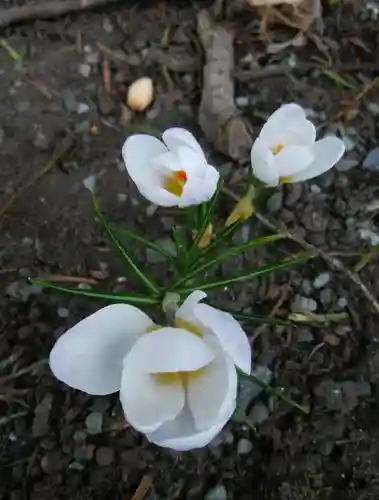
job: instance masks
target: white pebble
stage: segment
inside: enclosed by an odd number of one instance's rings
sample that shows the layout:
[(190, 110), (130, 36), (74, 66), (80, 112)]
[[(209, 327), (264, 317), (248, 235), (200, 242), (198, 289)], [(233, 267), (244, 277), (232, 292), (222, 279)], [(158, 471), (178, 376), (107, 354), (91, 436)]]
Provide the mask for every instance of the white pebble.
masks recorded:
[(83, 114), (89, 111), (90, 107), (87, 104), (83, 103), (79, 103), (77, 109), (77, 113), (79, 114)]
[(132, 83), (128, 89), (127, 94), (127, 105), (133, 110), (142, 112), (150, 105), (153, 100), (154, 92), (153, 83), (152, 79), (147, 77), (143, 77), (136, 80)]
[(313, 284), (314, 288), (319, 289), (324, 287), (330, 280), (330, 273), (326, 272), (325, 273), (321, 273), (314, 281)]
[(91, 70), (91, 66), (88, 64), (80, 64), (79, 67), (79, 71), (80, 75), (84, 77), (84, 78), (88, 78), (90, 76)]
[(66, 308), (60, 307), (57, 312), (59, 317), (63, 319), (68, 317), (69, 315), (69, 310)]

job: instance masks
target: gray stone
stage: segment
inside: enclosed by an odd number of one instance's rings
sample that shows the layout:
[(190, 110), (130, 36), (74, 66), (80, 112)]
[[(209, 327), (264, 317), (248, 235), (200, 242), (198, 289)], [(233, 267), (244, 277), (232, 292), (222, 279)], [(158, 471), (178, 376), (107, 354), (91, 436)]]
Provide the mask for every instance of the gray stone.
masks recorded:
[(241, 108), (246, 108), (249, 104), (249, 97), (247, 96), (237, 96), (235, 100), (237, 106)]
[(82, 77), (87, 78), (90, 76), (91, 72), (91, 66), (88, 64), (80, 64), (79, 67), (79, 72)]
[(102, 414), (98, 412), (91, 412), (87, 417), (85, 421), (85, 423), (88, 434), (94, 435), (98, 434), (102, 432), (103, 418)]
[(324, 288), (320, 293), (320, 299), (323, 304), (326, 305), (330, 304), (332, 302), (334, 294), (333, 290), (330, 288)]
[(85, 58), (87, 63), (93, 65), (95, 65), (99, 63), (100, 59), (99, 53), (97, 52), (91, 52), (87, 54)]
[[(246, 409), (251, 402), (260, 394), (263, 389), (252, 381), (245, 378), (241, 378), (239, 382), (238, 401), (237, 405), (239, 409), (242, 416), (242, 421), (245, 421)], [(271, 381), (272, 377), (272, 373), (270, 369), (265, 366), (261, 365), (255, 367), (251, 374), (263, 382), (267, 384)]]
[(158, 206), (154, 204), (151, 204), (147, 206), (146, 211), (146, 215), (149, 217), (153, 216), (156, 212), (158, 208)]
[(74, 94), (70, 89), (67, 89), (63, 91), (62, 96), (64, 106), (67, 112), (76, 112), (77, 110), (78, 104), (76, 98)]
[(282, 191), (278, 191), (278, 192), (272, 195), (269, 199), (267, 203), (267, 208), (269, 212), (275, 212), (279, 211), (282, 207), (283, 199), (283, 195)]
[(309, 188), (311, 193), (314, 194), (320, 194), (321, 192), (321, 188), (316, 184), (311, 184)]
[(168, 216), (162, 216), (161, 218), (161, 222), (163, 227), (165, 231), (170, 231), (174, 225), (175, 221), (174, 217)]
[(347, 325), (339, 325), (335, 327), (334, 331), (337, 335), (342, 337), (345, 336), (351, 332), (351, 327)]
[(343, 309), (347, 307), (348, 303), (347, 299), (344, 297), (340, 297), (338, 300), (336, 306), (337, 304), (338, 308)]
[(285, 199), (285, 204), (287, 207), (291, 207), (295, 205), (299, 200), (302, 194), (303, 188), (303, 187), (302, 183), (296, 183), (292, 184), (288, 184), (287, 187), (287, 193)]
[(294, 312), (303, 312), (301, 313), (313, 312), (317, 310), (317, 303), (314, 299), (306, 297), (297, 294), (291, 304), (291, 311)]
[(253, 407), (249, 414), (249, 420), (254, 424), (260, 424), (264, 422), (268, 417), (269, 415), (269, 411), (267, 407), (263, 403), (259, 402), (253, 406)]
[(299, 343), (306, 343), (313, 342), (314, 338), (311, 332), (308, 328), (302, 328), (298, 330), (297, 331), (297, 339)]
[(342, 158), (337, 164), (336, 166), (337, 170), (341, 172), (345, 172), (349, 171), (353, 168), (357, 167), (359, 165), (359, 161), (355, 159)]
[(375, 116), (379, 116), (379, 104), (372, 102), (368, 102), (366, 106), (367, 106), (368, 111), (373, 115)]
[(87, 113), (90, 109), (90, 107), (85, 103), (78, 103), (77, 108), (77, 113), (79, 114), (83, 114)]
[(72, 461), (68, 466), (69, 469), (79, 471), (83, 471), (85, 468), (83, 464), (79, 462), (75, 461)]
[(2, 146), (4, 142), (5, 134), (4, 129), (0, 128), (0, 146)]
[(204, 497), (204, 500), (227, 500), (227, 491), (225, 487), (221, 484), (219, 484), (214, 487), (207, 492)]
[(57, 313), (60, 318), (67, 318), (69, 315), (69, 310), (67, 308), (61, 307), (59, 309), (58, 307)]
[(124, 203), (126, 202), (128, 197), (127, 194), (123, 193), (119, 193), (118, 192), (117, 197), (119, 203)]
[(325, 273), (321, 273), (314, 281), (313, 284), (314, 288), (318, 289), (322, 288), (329, 282), (331, 277), (329, 272), (323, 272)]
[(97, 463), (101, 466), (107, 466), (111, 464), (114, 460), (115, 455), (114, 450), (113, 448), (105, 447), (100, 447), (96, 452), (96, 459)]
[(377, 147), (370, 151), (363, 162), (363, 167), (371, 171), (375, 171), (379, 170), (379, 147)]
[(92, 460), (93, 456), (94, 456), (95, 446), (91, 444), (89, 445), (85, 445), (77, 447), (74, 452), (74, 456), (75, 460), (80, 461), (87, 461)]
[(239, 440), (237, 446), (237, 453), (240, 455), (245, 455), (249, 454), (252, 450), (253, 447), (252, 442), (244, 438), (243, 438)]
[(77, 442), (83, 442), (85, 441), (87, 437), (87, 433), (83, 430), (78, 430), (74, 432), (73, 436), (73, 440)]
[(369, 229), (360, 229), (359, 232), (360, 237), (364, 240), (368, 242), (373, 246), (378, 245), (379, 243), (379, 234), (378, 234), (373, 231)]
[(307, 279), (303, 279), (301, 283), (301, 290), (303, 294), (307, 296), (311, 295), (313, 288), (311, 281)]
[(42, 151), (46, 151), (50, 148), (50, 143), (48, 139), (44, 133), (40, 130), (38, 130), (35, 138), (33, 142), (34, 146), (38, 149)]
[[(154, 264), (165, 262), (167, 258), (154, 250), (147, 248), (146, 251), (146, 259), (147, 263)], [(175, 245), (171, 238), (167, 237), (157, 239), (155, 243), (157, 244), (174, 255), (176, 254), (176, 250)]]
[(82, 134), (90, 132), (91, 124), (89, 120), (83, 120), (81, 121), (75, 125), (75, 132), (79, 134)]
[(356, 144), (355, 143), (349, 136), (346, 135), (342, 137), (343, 143), (344, 141), (345, 147), (347, 152), (351, 151), (355, 148)]

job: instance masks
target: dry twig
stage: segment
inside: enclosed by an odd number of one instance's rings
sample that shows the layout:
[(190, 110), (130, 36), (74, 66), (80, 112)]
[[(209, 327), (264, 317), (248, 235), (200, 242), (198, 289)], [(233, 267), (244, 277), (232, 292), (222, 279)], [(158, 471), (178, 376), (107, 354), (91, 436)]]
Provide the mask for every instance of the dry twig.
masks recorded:
[(68, 276), (56, 274), (50, 274), (43, 276), (46, 281), (57, 283), (82, 283), (90, 285), (96, 285), (99, 283), (97, 279), (78, 276)]
[(8, 210), (13, 204), (19, 195), (31, 187), (42, 177), (49, 171), (53, 168), (66, 152), (72, 147), (73, 143), (73, 136), (67, 136), (63, 143), (62, 148), (58, 151), (54, 153), (52, 157), (46, 165), (39, 171), (36, 174), (28, 183), (17, 190), (11, 195), (5, 203), (0, 209), (0, 221)]
[(148, 492), (152, 485), (152, 477), (148, 475), (144, 475), (142, 478), (140, 483), (131, 500), (143, 500)]
[(56, 0), (56, 1), (28, 3), (22, 6), (9, 8), (9, 9), (0, 9), (0, 29), (16, 23), (25, 22), (38, 19), (43, 19), (56, 18), (71, 12), (84, 10), (112, 3), (118, 2), (120, 0)]

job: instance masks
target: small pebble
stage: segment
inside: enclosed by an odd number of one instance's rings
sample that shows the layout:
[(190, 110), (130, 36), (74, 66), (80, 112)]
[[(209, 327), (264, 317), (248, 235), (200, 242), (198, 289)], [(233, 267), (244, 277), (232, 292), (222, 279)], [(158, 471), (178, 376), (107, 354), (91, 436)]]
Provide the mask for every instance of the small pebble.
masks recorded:
[(4, 129), (0, 128), (0, 146), (2, 146), (4, 142), (5, 134)]
[(68, 112), (74, 112), (76, 111), (78, 106), (76, 98), (74, 94), (71, 90), (67, 89), (62, 92), (62, 97), (64, 106)]
[(307, 296), (311, 295), (313, 291), (313, 287), (311, 281), (307, 279), (303, 279), (301, 283), (301, 290), (303, 294)]
[(101, 413), (97, 412), (91, 412), (87, 417), (85, 421), (86, 428), (88, 433), (92, 435), (94, 435), (98, 434), (102, 432), (103, 417)]
[(69, 469), (79, 471), (83, 471), (85, 468), (83, 464), (79, 462), (75, 461), (72, 461), (68, 466)]
[(267, 419), (269, 415), (269, 411), (267, 407), (267, 406), (260, 402), (257, 402), (253, 407), (249, 415), (250, 420), (255, 424), (260, 424), (264, 422)]
[(78, 114), (82, 114), (87, 113), (90, 109), (90, 107), (85, 103), (79, 103), (77, 106), (77, 112)]
[(325, 288), (321, 290), (320, 295), (320, 301), (325, 305), (327, 305), (331, 303), (334, 297), (334, 293), (332, 289), (330, 288)]
[(50, 145), (49, 141), (45, 134), (40, 130), (37, 133), (33, 143), (36, 148), (42, 151), (46, 151), (49, 149)]
[(83, 442), (85, 441), (87, 437), (87, 433), (83, 430), (78, 430), (74, 432), (73, 436), (73, 440), (77, 442)]
[(372, 246), (375, 246), (379, 244), (379, 234), (378, 234), (373, 231), (369, 229), (360, 229), (359, 232), (360, 237), (364, 240), (369, 242)]
[(322, 273), (314, 280), (313, 284), (314, 288), (318, 289), (322, 288), (329, 282), (331, 277), (330, 274), (331, 273), (325, 272), (323, 273)]
[(227, 491), (225, 487), (221, 484), (220, 484), (210, 489), (206, 494), (205, 493), (204, 500), (227, 500)]
[(272, 195), (269, 199), (267, 203), (267, 208), (271, 213), (279, 211), (282, 207), (283, 199), (283, 195), (282, 191), (278, 191), (278, 192)]
[(69, 315), (69, 310), (67, 308), (59, 307), (57, 311), (58, 316), (63, 319), (67, 318)]
[(153, 216), (156, 212), (158, 208), (158, 206), (154, 204), (150, 204), (146, 209), (146, 215), (149, 217)]
[(324, 336), (324, 342), (329, 345), (333, 347), (335, 347), (339, 345), (340, 344), (340, 340), (338, 336), (333, 334), (328, 334)]
[(237, 446), (237, 453), (240, 455), (245, 455), (249, 454), (252, 450), (253, 446), (251, 442), (251, 441), (248, 440), (243, 438), (239, 440)]
[(379, 116), (379, 104), (372, 102), (368, 102), (366, 106), (370, 113), (374, 115), (375, 116)]
[(299, 343), (308, 343), (313, 342), (314, 338), (310, 330), (306, 328), (302, 328), (297, 331), (297, 339)]
[(376, 148), (370, 151), (363, 162), (363, 167), (371, 171), (374, 171), (379, 170), (379, 147)]
[(114, 460), (114, 450), (113, 448), (105, 447), (100, 447), (96, 452), (96, 459), (97, 463), (101, 466), (107, 466), (111, 464)]
[(340, 297), (337, 302), (337, 306), (341, 309), (343, 309), (347, 307), (348, 303), (347, 299), (344, 297)]
[(321, 193), (321, 189), (318, 185), (314, 184), (311, 184), (310, 186), (310, 190), (312, 194), (319, 194)]
[(351, 332), (351, 327), (347, 325), (339, 325), (335, 327), (334, 330), (336, 334), (337, 335), (342, 337), (347, 335), (347, 334)]
[(105, 17), (103, 20), (102, 24), (103, 30), (107, 32), (108, 33), (112, 33), (114, 30), (113, 26), (109, 18)]
[(119, 203), (124, 203), (126, 202), (128, 197), (127, 198), (127, 194), (123, 193), (119, 193), (118, 192), (117, 197)]
[(25, 247), (31, 247), (33, 244), (33, 239), (29, 237), (28, 238), (27, 236), (22, 239), (22, 245)]
[(249, 104), (249, 97), (247, 96), (238, 96), (240, 97), (236, 97), (235, 101), (237, 106), (242, 108), (246, 108)]
[(345, 136), (342, 137), (343, 143), (344, 141), (345, 147), (347, 152), (352, 151), (355, 147), (356, 144), (355, 143), (350, 137), (345, 135)]
[(357, 167), (359, 164), (359, 162), (360, 161), (351, 159), (343, 158), (338, 162), (336, 166), (337, 170), (341, 172), (345, 172), (349, 171), (353, 168)]
[(297, 295), (291, 304), (291, 311), (294, 312), (301, 312), (305, 313), (309, 312), (313, 312), (317, 310), (317, 303), (314, 299), (306, 297), (299, 295)]
[(90, 76), (91, 72), (91, 66), (88, 64), (80, 64), (79, 67), (79, 71), (80, 75), (84, 77), (84, 78), (88, 78)]
[(86, 55), (85, 59), (88, 64), (94, 65), (98, 64), (100, 60), (99, 53), (97, 52), (91, 52), (87, 54)]
[(95, 445), (92, 444), (84, 446), (81, 446), (74, 451), (74, 456), (75, 460), (80, 461), (88, 461), (93, 459), (95, 449)]

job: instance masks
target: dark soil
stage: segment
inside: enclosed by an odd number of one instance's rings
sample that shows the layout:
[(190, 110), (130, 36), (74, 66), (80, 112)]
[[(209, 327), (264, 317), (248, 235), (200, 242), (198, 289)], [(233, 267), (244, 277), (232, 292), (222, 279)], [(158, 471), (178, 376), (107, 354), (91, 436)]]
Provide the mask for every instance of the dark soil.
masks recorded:
[[(104, 289), (129, 285), (95, 222), (90, 198), (82, 183), (88, 176), (95, 175), (102, 208), (109, 218), (156, 238), (169, 238), (174, 211), (156, 210), (139, 197), (127, 178), (120, 156), (120, 147), (127, 134), (147, 126), (156, 131), (175, 124), (187, 127), (201, 137), (197, 116), (202, 84), (203, 55), (196, 31), (197, 5), (163, 3), (129, 4), (11, 28), (1, 35), (7, 43), (0, 46), (0, 296), (0, 498), (15, 500), (131, 499), (144, 475), (150, 475), (153, 485), (147, 498), (176, 499), (379, 500), (378, 353), (378, 318), (358, 287), (320, 260), (245, 286), (236, 294), (224, 293), (220, 300), (231, 308), (248, 304), (256, 311), (286, 316), (297, 296), (314, 299), (318, 314), (348, 312), (345, 323), (321, 323), (315, 326), (248, 328), (254, 342), (256, 364), (270, 367), (277, 382), (298, 401), (311, 407), (308, 417), (261, 394), (260, 402), (270, 409), (255, 433), (245, 424), (232, 423), (207, 449), (180, 454), (156, 448), (124, 423), (117, 397), (93, 398), (69, 389), (53, 378), (45, 361), (57, 336), (100, 305), (49, 293), (27, 283), (27, 276), (73, 276), (101, 282)], [(359, 12), (341, 2), (324, 10), (324, 35), (312, 28), (298, 46), (278, 47), (297, 33), (280, 24), (264, 33), (256, 11), (232, 9), (226, 13), (228, 26), (236, 30), (235, 53), (236, 103), (257, 131), (266, 117), (283, 102), (295, 100), (310, 110), (321, 132), (341, 130), (349, 150), (338, 168), (313, 182), (286, 187), (268, 206), (269, 216), (294, 230), (312, 244), (338, 256), (350, 269), (371, 246), (361, 235), (379, 233), (374, 205), (378, 196), (378, 170), (361, 164), (370, 150), (376, 147), (379, 128), (379, 95), (373, 79), (379, 74), (377, 57), (378, 27), (371, 10), (361, 6)], [(126, 87), (138, 76), (152, 76), (155, 86), (156, 98), (148, 112), (137, 116), (124, 107)], [(203, 144), (233, 186), (238, 173), (244, 173), (245, 157), (238, 163), (217, 154), (204, 139)], [(379, 267), (375, 258), (360, 271), (359, 276), (377, 296)], [(269, 247), (246, 257), (236, 264), (251, 267), (273, 259)], [(241, 231), (240, 238), (268, 231), (254, 219)], [(108, 63), (113, 87), (110, 95), (104, 90), (103, 71)], [(164, 274), (163, 266), (142, 253), (141, 258)], [(294, 244), (282, 246), (281, 255), (295, 251)], [(246, 440), (251, 441), (253, 449), (246, 454)], [(344, 83), (335, 81), (335, 72), (344, 77)], [(59, 159), (42, 173), (57, 154)], [(6, 7), (20, 2), (0, 2)]]

